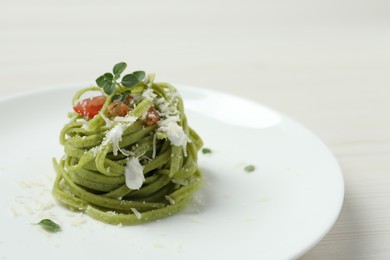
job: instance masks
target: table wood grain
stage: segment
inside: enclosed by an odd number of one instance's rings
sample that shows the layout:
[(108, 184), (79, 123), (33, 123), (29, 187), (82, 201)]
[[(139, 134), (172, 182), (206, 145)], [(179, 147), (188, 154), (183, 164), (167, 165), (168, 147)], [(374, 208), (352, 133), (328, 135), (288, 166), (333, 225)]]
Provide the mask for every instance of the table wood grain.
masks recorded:
[(23, 0), (11, 2), (0, 1), (0, 97), (30, 91), (79, 82), (89, 82), (115, 62), (127, 61), (130, 68), (156, 72), (158, 79), (224, 91), (262, 103), (294, 118), (317, 134), (330, 148), (335, 155), (342, 169), (345, 180), (345, 200), (339, 219), (323, 240), (301, 258), (306, 259), (390, 259), (390, 33), (389, 2), (376, 0), (363, 3), (352, 1), (202, 1), (66, 1)]

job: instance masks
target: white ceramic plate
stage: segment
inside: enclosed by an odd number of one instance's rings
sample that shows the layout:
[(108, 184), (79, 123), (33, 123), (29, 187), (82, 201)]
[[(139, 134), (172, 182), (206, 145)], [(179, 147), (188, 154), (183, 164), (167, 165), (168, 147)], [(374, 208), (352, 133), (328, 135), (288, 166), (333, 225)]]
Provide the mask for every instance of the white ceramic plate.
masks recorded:
[[(199, 164), (205, 176), (205, 185), (189, 208), (178, 214), (160, 221), (136, 226), (119, 227), (100, 223), (80, 213), (71, 212), (55, 203), (50, 194), (51, 184), (55, 174), (51, 162), (52, 157), (61, 157), (62, 149), (58, 141), (59, 132), (66, 121), (66, 113), (71, 110), (71, 97), (78, 88), (64, 88), (38, 92), (7, 98), (0, 100), (0, 116), (1, 120), (0, 137), (0, 209), (0, 259), (221, 259), (288, 259), (300, 256), (318, 242), (329, 230), (337, 218), (342, 205), (344, 192), (342, 175), (336, 160), (324, 144), (308, 130), (287, 117), (255, 103), (226, 94), (197, 88), (179, 87), (184, 100), (190, 124), (203, 138), (206, 146), (213, 150), (212, 155), (200, 155)], [(61, 224), (61, 233), (50, 234), (31, 224), (47, 217)], [(256, 165), (256, 170), (250, 174), (243, 170), (249, 164)]]

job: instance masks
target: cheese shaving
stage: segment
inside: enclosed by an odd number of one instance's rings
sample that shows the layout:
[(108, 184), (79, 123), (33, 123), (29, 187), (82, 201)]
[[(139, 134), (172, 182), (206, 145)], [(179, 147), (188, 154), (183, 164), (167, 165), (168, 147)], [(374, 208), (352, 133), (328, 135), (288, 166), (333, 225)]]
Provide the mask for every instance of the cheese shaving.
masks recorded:
[(151, 88), (146, 89), (143, 93), (142, 96), (143, 97), (145, 98), (153, 101), (157, 96), (154, 92), (153, 94), (153, 89)]
[(157, 131), (158, 133), (162, 133), (166, 134), (169, 141), (175, 146), (183, 146), (184, 156), (187, 156), (187, 148), (186, 150), (187, 143), (191, 141), (186, 134), (183, 129), (178, 123), (180, 120), (179, 112), (177, 108), (177, 92), (171, 93), (170, 91), (168, 96), (170, 96), (173, 101), (169, 102), (162, 98), (156, 99), (156, 104), (158, 104), (159, 111), (159, 115), (164, 118), (157, 122), (159, 127)]
[(118, 116), (114, 118), (114, 121), (117, 122), (127, 123), (131, 125), (132, 124), (137, 120), (137, 117), (132, 116), (120, 117)]
[(178, 184), (182, 186), (184, 186), (188, 185), (188, 180), (182, 179), (172, 179), (172, 182), (176, 184)]
[(174, 205), (176, 203), (175, 200), (170, 197), (171, 196), (166, 195), (165, 198), (168, 202), (169, 201), (170, 204)]
[(113, 124), (113, 122), (108, 118), (100, 111), (99, 114), (105, 122), (107, 127), (111, 127)]
[(139, 220), (140, 219), (142, 218), (142, 214), (135, 208), (130, 208), (131, 210)]
[(143, 175), (143, 170), (144, 166), (141, 165), (138, 159), (133, 157), (127, 163), (125, 169), (125, 178), (126, 186), (131, 189), (134, 190), (138, 190), (142, 185), (145, 180), (144, 173)]
[(165, 121), (160, 122), (160, 126), (159, 130), (164, 133), (166, 133), (168, 138), (173, 145), (178, 146), (183, 146), (184, 150), (186, 150), (186, 146), (189, 139), (185, 133), (182, 127), (177, 124), (178, 123), (173, 121), (167, 120), (163, 120)]
[(125, 125), (123, 124), (118, 124), (115, 126), (110, 130), (108, 132), (106, 135), (106, 139), (104, 140), (103, 145), (107, 145), (110, 142), (112, 142), (113, 148), (113, 153), (114, 155), (118, 155), (118, 150), (120, 150), (119, 143), (122, 139), (123, 132), (125, 128)]

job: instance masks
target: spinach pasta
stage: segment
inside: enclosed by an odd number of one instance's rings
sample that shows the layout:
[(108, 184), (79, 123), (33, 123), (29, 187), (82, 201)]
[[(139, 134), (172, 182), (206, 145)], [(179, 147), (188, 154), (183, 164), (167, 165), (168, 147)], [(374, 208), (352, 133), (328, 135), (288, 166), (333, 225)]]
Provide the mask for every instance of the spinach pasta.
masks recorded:
[[(65, 155), (59, 161), (53, 160), (57, 174), (52, 193), (57, 200), (71, 209), (84, 211), (90, 216), (98, 220), (112, 224), (132, 225), (159, 219), (173, 214), (185, 208), (189, 202), (192, 194), (202, 185), (202, 175), (197, 165), (197, 154), (203, 143), (197, 133), (189, 126), (184, 110), (182, 98), (174, 87), (165, 83), (155, 83), (153, 75), (145, 76), (144, 72), (138, 71), (125, 75), (119, 83), (120, 75), (126, 67), (126, 63), (118, 63), (114, 68), (112, 73), (107, 73), (95, 80), (98, 86), (85, 88), (76, 93), (73, 102), (74, 112), (70, 113), (70, 121), (65, 125), (60, 134), (60, 141), (64, 148)], [(85, 96), (100, 91), (100, 95), (82, 99)]]

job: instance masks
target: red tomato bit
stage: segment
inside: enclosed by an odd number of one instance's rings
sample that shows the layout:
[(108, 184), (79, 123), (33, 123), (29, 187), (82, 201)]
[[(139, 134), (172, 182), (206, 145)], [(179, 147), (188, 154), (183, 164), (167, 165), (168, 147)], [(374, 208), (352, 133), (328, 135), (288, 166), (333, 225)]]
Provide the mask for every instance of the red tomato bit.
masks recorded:
[(150, 126), (154, 124), (158, 121), (159, 121), (160, 117), (157, 110), (153, 107), (150, 107), (146, 115), (146, 118), (145, 125)]
[(106, 100), (106, 96), (97, 96), (95, 97), (89, 98), (79, 101), (73, 108), (74, 111), (88, 119), (90, 119), (96, 116), (102, 108)]

